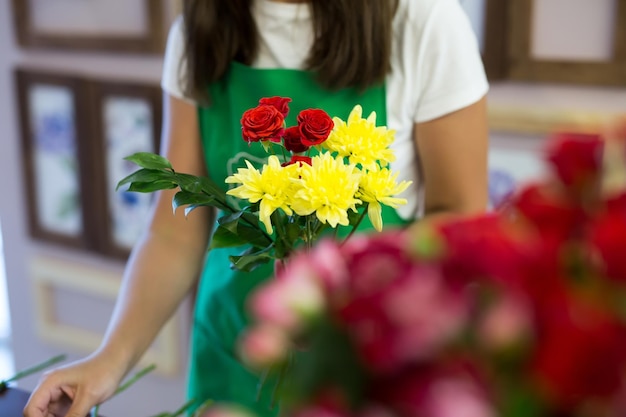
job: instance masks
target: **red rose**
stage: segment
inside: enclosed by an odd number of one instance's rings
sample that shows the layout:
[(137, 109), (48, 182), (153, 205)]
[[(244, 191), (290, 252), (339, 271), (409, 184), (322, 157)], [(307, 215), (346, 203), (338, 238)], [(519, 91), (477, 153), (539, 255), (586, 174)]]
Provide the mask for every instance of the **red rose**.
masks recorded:
[(300, 164), (301, 167), (303, 163), (304, 163), (308, 165), (312, 165), (312, 158), (310, 157), (305, 156), (293, 155), (290, 161), (283, 163), (282, 166), (286, 166), (291, 165), (296, 163)]
[(286, 118), (289, 112), (288, 104), (292, 101), (291, 98), (274, 96), (276, 97), (262, 98), (258, 101), (260, 105), (269, 105), (275, 107), (283, 116), (283, 118)]
[(472, 217), (450, 220), (440, 226), (440, 230), (446, 241), (448, 256), (443, 262), (444, 270), (448, 279), (457, 284), (464, 285), (472, 281), (485, 278), (496, 281), (509, 287), (518, 288), (523, 279), (521, 266), (527, 262), (533, 248), (530, 239), (532, 235), (527, 235), (525, 230), (497, 214), (485, 214)]
[(318, 109), (309, 109), (301, 111), (297, 118), (297, 121), (303, 144), (309, 146), (319, 145), (327, 139), (334, 126), (334, 123), (330, 117), (325, 111)]
[(626, 283), (626, 263), (624, 260), (624, 249), (626, 246), (626, 194), (607, 202), (606, 212), (602, 213), (594, 222), (591, 226), (590, 236), (592, 244), (597, 248), (599, 256), (602, 262), (604, 271), (608, 278)]
[(241, 118), (242, 132), (243, 139), (249, 143), (252, 142), (264, 141), (279, 142), (284, 130), (284, 118), (282, 114), (276, 107), (269, 105), (260, 105), (246, 111)]
[(302, 137), (298, 126), (294, 126), (286, 129), (283, 137), (284, 141), (284, 145), (287, 150), (294, 153), (299, 153), (306, 152), (309, 148), (309, 146), (302, 144)]
[(562, 183), (577, 195), (582, 196), (587, 196), (589, 189), (597, 185), (600, 178), (604, 143), (600, 135), (594, 134), (579, 134), (568, 133), (557, 135), (553, 137), (547, 151), (547, 159), (552, 165)]
[(511, 210), (520, 214), (535, 226), (545, 243), (549, 242), (559, 244), (575, 236), (577, 232), (587, 221), (587, 217), (582, 207), (577, 205), (557, 188), (541, 184), (528, 184), (520, 190), (511, 202)]
[(624, 381), (622, 370), (626, 364), (626, 334), (624, 326), (614, 314), (601, 307), (592, 305), (574, 297), (570, 296), (559, 303), (554, 303), (552, 311), (548, 315), (544, 314), (538, 319), (539, 327), (537, 348), (532, 363), (533, 374), (544, 395), (554, 404), (565, 410), (571, 410), (581, 405), (585, 400), (609, 400), (619, 393)]

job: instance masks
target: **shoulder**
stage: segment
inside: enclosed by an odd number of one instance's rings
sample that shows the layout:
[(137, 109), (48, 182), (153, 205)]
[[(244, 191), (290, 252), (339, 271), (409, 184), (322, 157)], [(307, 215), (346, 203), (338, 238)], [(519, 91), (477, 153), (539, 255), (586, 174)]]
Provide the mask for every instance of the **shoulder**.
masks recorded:
[(166, 48), (163, 60), (163, 68), (161, 84), (162, 89), (171, 96), (191, 102), (194, 102), (184, 94), (184, 85), (187, 75), (186, 61), (184, 59), (184, 21), (182, 15), (179, 15), (173, 22), (170, 27)]
[(179, 14), (173, 21), (170, 26), (167, 41), (168, 43), (168, 47), (180, 44), (183, 42), (184, 34), (184, 20), (182, 14)]
[(398, 6), (394, 20), (394, 25), (396, 30), (409, 29), (419, 32), (426, 30), (432, 24), (438, 25), (449, 20), (454, 20), (458, 18), (459, 14), (465, 15), (459, 0), (398, 0)]

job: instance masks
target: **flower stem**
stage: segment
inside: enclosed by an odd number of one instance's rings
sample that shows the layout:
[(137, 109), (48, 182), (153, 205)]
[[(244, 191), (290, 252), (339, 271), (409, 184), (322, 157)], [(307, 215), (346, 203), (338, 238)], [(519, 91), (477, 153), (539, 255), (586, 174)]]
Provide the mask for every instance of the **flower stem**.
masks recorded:
[(285, 257), (291, 252), (293, 246), (291, 241), (290, 243), (287, 237), (285, 227), (280, 213), (276, 210), (271, 216), (272, 223), (276, 226), (277, 239), (281, 240), (285, 247)]
[(306, 246), (309, 251), (312, 248), (313, 244), (313, 239), (311, 227), (311, 215), (308, 215), (306, 219), (306, 232), (307, 236), (306, 237)]
[(194, 399), (190, 400), (173, 413), (169, 416), (167, 417), (178, 417), (180, 416), (188, 410), (196, 401), (197, 400)]
[(0, 393), (5, 391), (8, 387), (9, 383), (23, 378), (31, 375), (47, 368), (66, 359), (66, 355), (61, 354), (51, 358), (41, 363), (28, 368), (17, 373), (11, 377), (7, 379), (0, 382)]
[[(156, 368), (156, 364), (152, 364), (144, 368), (139, 371), (134, 375), (126, 382), (118, 387), (112, 396), (112, 397), (128, 389), (129, 388), (140, 379), (150, 372)], [(99, 408), (100, 404), (94, 406), (91, 412), (91, 417), (98, 417)]]
[(359, 227), (365, 216), (367, 211), (365, 208), (359, 217), (358, 220), (354, 225), (352, 229), (348, 235), (346, 237), (341, 244), (342, 247), (348, 240), (356, 231), (358, 227)]
[(117, 389), (114, 394), (114, 396), (126, 390), (136, 382), (147, 374), (151, 372), (156, 368), (156, 364), (152, 364), (139, 371), (131, 378)]
[(263, 372), (257, 384), (256, 391), (256, 402), (260, 401), (261, 396), (263, 388), (264, 387), (270, 372), (270, 368), (268, 366)]

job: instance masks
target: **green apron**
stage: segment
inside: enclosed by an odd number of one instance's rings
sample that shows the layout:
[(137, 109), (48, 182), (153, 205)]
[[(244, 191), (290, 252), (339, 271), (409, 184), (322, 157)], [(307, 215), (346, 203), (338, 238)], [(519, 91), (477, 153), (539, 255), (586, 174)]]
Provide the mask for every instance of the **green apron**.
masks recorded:
[[(257, 142), (250, 146), (242, 139), (240, 121), (242, 114), (248, 109), (256, 106), (261, 97), (281, 96), (292, 98), (289, 115), (286, 120), (288, 126), (296, 125), (296, 117), (301, 110), (309, 108), (321, 108), (331, 115), (347, 120), (350, 111), (357, 104), (361, 105), (365, 116), (376, 110), (378, 126), (386, 124), (385, 86), (374, 87), (361, 94), (352, 88), (332, 92), (322, 89), (310, 73), (296, 70), (276, 69), (256, 69), (233, 62), (229, 71), (222, 81), (212, 85), (209, 89), (212, 106), (198, 109), (201, 135), (208, 172), (213, 181), (227, 188), (223, 181), (240, 167), (245, 167), (244, 159), (248, 159), (258, 167), (268, 156)], [(247, 407), (260, 416), (275, 416), (278, 409), (271, 407), (271, 385), (267, 383), (257, 400), (258, 376), (246, 369), (239, 361), (234, 347), (240, 333), (248, 323), (245, 307), (246, 297), (253, 288), (272, 275), (272, 265), (264, 265), (250, 274), (230, 269), (229, 255), (238, 254), (237, 248), (210, 250), (201, 279), (195, 307), (188, 389), (189, 398), (236, 403)], [(383, 209), (384, 227), (406, 223), (391, 209)], [(364, 230), (373, 229), (369, 221), (364, 221), (360, 229)]]

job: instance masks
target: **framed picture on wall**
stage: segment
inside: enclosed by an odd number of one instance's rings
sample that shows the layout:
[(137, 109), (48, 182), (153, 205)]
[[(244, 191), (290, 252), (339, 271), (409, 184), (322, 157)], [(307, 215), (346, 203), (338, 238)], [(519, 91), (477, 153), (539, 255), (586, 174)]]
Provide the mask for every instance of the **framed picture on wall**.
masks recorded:
[(507, 20), (509, 9), (509, 0), (460, 0), (462, 6), (468, 16), (478, 40), (486, 72), (489, 79), (494, 80), (506, 78), (508, 74), (508, 53), (507, 55), (508, 41)]
[(141, 0), (137, 1), (119, 0), (93, 0), (87, 1), (65, 0), (12, 0), (18, 43), (24, 48), (49, 48), (99, 50), (126, 52), (161, 52), (163, 48), (164, 30), (164, 16), (162, 0)]
[(556, 82), (596, 85), (626, 85), (626, 0), (517, 0), (511, 3), (510, 37), (511, 78), (520, 80)]
[(160, 135), (162, 113), (161, 108), (161, 91), (158, 86), (119, 82), (107, 82), (91, 81), (90, 86), (94, 109), (94, 144), (93, 157), (97, 192), (95, 198), (99, 199), (99, 251), (105, 254), (123, 259), (127, 258), (132, 247), (145, 227), (154, 194), (130, 192), (125, 189), (116, 190), (117, 182), (139, 168), (124, 158), (137, 152), (158, 152)]
[(88, 248), (92, 246), (94, 234), (93, 225), (89, 218), (93, 208), (84, 193), (89, 174), (85, 162), (88, 158), (89, 149), (85, 139), (88, 134), (88, 115), (85, 111), (87, 102), (85, 83), (80, 79), (70, 76), (37, 72), (25, 69), (19, 69), (15, 71), (21, 129), (25, 192), (27, 205), (30, 235), (35, 238), (74, 247)]

